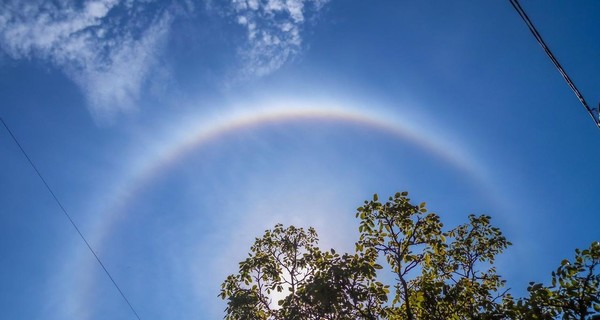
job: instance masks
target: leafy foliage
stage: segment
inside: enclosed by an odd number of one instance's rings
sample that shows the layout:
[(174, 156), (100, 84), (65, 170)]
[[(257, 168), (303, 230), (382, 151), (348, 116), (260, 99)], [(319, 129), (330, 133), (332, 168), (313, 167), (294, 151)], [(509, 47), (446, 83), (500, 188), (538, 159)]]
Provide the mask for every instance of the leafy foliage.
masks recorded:
[(495, 268), (489, 266), (493, 264), (495, 256), (503, 251), (510, 244), (498, 229), (490, 225), (490, 217), (469, 215), (469, 223), (445, 231), (438, 215), (428, 212), (425, 203), (417, 205), (411, 204), (406, 192), (398, 193), (383, 204), (378, 201), (377, 196), (358, 209), (357, 217), (362, 220), (359, 227), (360, 237), (356, 246), (358, 251), (376, 255), (380, 254), (384, 256), (396, 279), (395, 292), (391, 306), (386, 308), (388, 316), (405, 319), (471, 319), (474, 314), (478, 319), (491, 317), (502, 309), (501, 303), (506, 292), (499, 292), (505, 283), (496, 273)]
[[(292, 226), (285, 228), (279, 224), (272, 230), (267, 230), (262, 238), (257, 238), (248, 258), (240, 263), (239, 274), (229, 276), (223, 284), (220, 296), (228, 300), (227, 319), (375, 319), (381, 312), (381, 307), (387, 299), (387, 289), (379, 282), (375, 281), (377, 266), (357, 254), (352, 255), (347, 254), (341, 255), (332, 250), (322, 252), (317, 246), (317, 233), (310, 227), (308, 231)], [(288, 294), (275, 304), (273, 300), (284, 291)]]
[[(238, 274), (228, 276), (222, 285), (220, 297), (227, 300), (226, 319), (403, 319), (411, 320), (472, 319), (600, 319), (600, 244), (596, 242), (583, 251), (577, 250), (574, 262), (564, 260), (552, 276), (551, 286), (531, 282), (528, 289), (529, 297), (515, 301), (505, 288), (505, 281), (498, 275), (494, 266), (495, 258), (511, 245), (498, 228), (491, 225), (491, 217), (484, 215), (469, 215), (466, 223), (446, 230), (437, 214), (428, 211), (424, 202), (418, 205), (412, 204), (406, 192), (401, 192), (381, 203), (376, 195), (357, 209), (356, 217), (360, 219), (359, 234), (355, 253), (338, 254), (335, 250), (323, 251), (318, 246), (318, 237), (315, 230), (277, 225), (255, 241), (248, 258), (240, 263)], [(393, 279), (393, 284), (385, 284), (377, 279)]]
[(588, 249), (582, 250), (577, 249), (574, 261), (563, 260), (557, 270), (552, 272), (551, 286), (545, 286), (540, 283), (531, 282), (528, 288), (529, 297), (518, 302), (518, 306), (522, 316), (531, 319), (554, 319), (558, 318), (569, 320), (600, 319), (600, 242), (593, 242)]

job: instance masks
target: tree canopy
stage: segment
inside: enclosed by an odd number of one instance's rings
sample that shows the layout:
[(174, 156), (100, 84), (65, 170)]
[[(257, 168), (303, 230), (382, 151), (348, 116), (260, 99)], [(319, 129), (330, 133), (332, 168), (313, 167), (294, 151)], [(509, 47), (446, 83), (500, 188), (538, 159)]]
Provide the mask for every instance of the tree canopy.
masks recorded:
[(354, 253), (339, 253), (332, 249), (325, 251), (318, 247), (318, 236), (314, 228), (285, 227), (279, 224), (256, 239), (247, 258), (239, 264), (239, 273), (230, 275), (222, 284), (220, 297), (227, 300), (226, 319), (396, 319), (419, 320), (472, 319), (600, 319), (600, 243), (594, 242), (585, 250), (577, 249), (574, 260), (563, 260), (557, 270), (551, 273), (551, 284), (529, 283), (528, 296), (516, 299), (510, 293), (494, 265), (495, 258), (511, 245), (499, 229), (491, 224), (491, 217), (484, 215), (468, 215), (468, 222), (446, 230), (439, 215), (428, 211), (424, 203), (412, 204), (406, 191), (392, 196), (383, 204), (376, 195), (357, 209), (356, 217), (360, 220)]

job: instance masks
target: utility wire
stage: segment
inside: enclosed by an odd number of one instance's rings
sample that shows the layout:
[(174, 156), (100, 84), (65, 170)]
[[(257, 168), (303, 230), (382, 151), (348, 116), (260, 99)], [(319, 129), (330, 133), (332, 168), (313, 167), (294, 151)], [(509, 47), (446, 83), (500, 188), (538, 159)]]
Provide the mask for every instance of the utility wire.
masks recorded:
[(575, 94), (587, 112), (592, 118), (595, 124), (600, 128), (600, 116), (598, 108), (590, 108), (583, 96), (561, 65), (550, 50), (526, 13), (517, 0), (509, 0), (513, 7), (524, 21), (531, 32), (539, 44), (543, 49), (558, 70), (561, 75)]
[(106, 274), (114, 286), (118, 291), (133, 313), (138, 320), (142, 320), (140, 317), (132, 305), (118, 285), (108, 270), (102, 262), (76, 224), (62, 204), (58, 198), (28, 155), (23, 148), (16, 137), (10, 129), (4, 120), (0, 116), (0, 120), (18, 147), (47, 189), (61, 210), (75, 229), (87, 247)]

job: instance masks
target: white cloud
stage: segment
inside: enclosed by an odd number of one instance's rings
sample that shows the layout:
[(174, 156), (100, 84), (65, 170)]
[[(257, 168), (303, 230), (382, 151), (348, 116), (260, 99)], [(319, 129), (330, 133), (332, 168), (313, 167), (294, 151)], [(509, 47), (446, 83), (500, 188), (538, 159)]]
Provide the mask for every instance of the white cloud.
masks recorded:
[[(30, 0), (4, 0), (0, 6), (0, 51), (14, 59), (30, 60), (35, 59), (50, 63), (62, 71), (82, 89), (90, 110), (97, 120), (109, 120), (115, 115), (135, 110), (144, 88), (156, 74), (165, 74), (157, 62), (175, 16), (193, 11), (193, 2), (186, 0)], [(246, 30), (246, 42), (238, 47), (243, 66), (240, 73), (242, 78), (266, 75), (278, 69), (301, 52), (303, 45), (302, 32), (307, 22), (317, 15), (327, 0), (227, 0), (226, 5), (238, 24)], [(212, 5), (212, 0), (204, 0), (207, 6)]]
[(243, 75), (263, 76), (277, 70), (285, 63), (299, 54), (302, 48), (302, 31), (307, 17), (318, 13), (328, 0), (230, 0), (232, 8), (236, 16), (237, 23), (245, 27), (247, 34), (247, 44), (240, 50), (240, 54), (245, 63), (242, 71)]
[(142, 88), (156, 62), (161, 43), (166, 39), (173, 13), (170, 7), (166, 7), (149, 9), (148, 1), (92, 0), (82, 2), (70, 0), (48, 1), (41, 0), (32, 1), (9, 0), (3, 4), (0, 13), (0, 48), (9, 56), (15, 59), (40, 59), (51, 63), (63, 71), (82, 88), (92, 113), (99, 119), (108, 119), (118, 113), (134, 110)]

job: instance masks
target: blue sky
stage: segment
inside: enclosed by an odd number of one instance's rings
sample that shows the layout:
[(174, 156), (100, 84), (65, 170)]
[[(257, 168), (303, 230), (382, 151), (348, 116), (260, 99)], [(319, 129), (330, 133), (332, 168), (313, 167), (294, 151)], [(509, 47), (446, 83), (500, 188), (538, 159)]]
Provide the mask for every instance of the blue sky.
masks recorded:
[[(374, 193), (386, 197), (397, 191), (409, 191), (416, 202), (426, 201), (430, 210), (440, 214), (448, 227), (464, 222), (469, 213), (489, 214), (514, 244), (498, 261), (498, 269), (518, 297), (529, 281), (545, 281), (560, 261), (598, 238), (597, 193), (600, 188), (598, 130), (508, 2), (469, 2), (299, 0), (163, 1), (108, 0), (88, 1), (7, 1), (0, 4), (0, 115), (10, 127), (143, 319), (214, 319), (223, 317), (224, 303), (217, 298), (221, 281), (236, 269), (255, 237), (278, 222), (317, 227), (323, 247), (351, 251), (356, 237), (355, 208)], [(9, 136), (7, 132), (0, 133), (1, 272), (0, 308), (5, 319), (134, 319), (132, 314)], [(552, 50), (593, 108), (600, 99), (599, 3), (588, 1), (574, 3), (523, 2), (523, 6)]]

